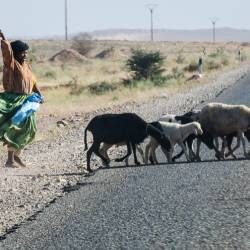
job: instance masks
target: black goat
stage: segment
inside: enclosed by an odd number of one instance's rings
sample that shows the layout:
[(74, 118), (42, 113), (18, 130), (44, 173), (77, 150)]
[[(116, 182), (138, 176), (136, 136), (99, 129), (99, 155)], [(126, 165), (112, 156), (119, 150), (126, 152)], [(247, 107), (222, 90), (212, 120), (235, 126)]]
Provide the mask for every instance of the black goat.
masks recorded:
[(107, 114), (99, 115), (95, 117), (90, 121), (85, 130), (85, 136), (84, 140), (85, 144), (85, 150), (88, 150), (87, 141), (87, 131), (91, 132), (93, 136), (93, 143), (87, 153), (87, 170), (91, 172), (90, 163), (91, 156), (93, 152), (103, 160), (107, 165), (109, 162), (105, 157), (99, 153), (99, 148), (101, 143), (114, 144), (125, 142), (127, 146), (127, 153), (123, 158), (114, 159), (119, 162), (122, 161), (130, 155), (131, 155), (131, 145), (133, 151), (135, 164), (138, 165), (140, 164), (137, 159), (136, 154), (136, 144), (140, 144), (149, 135), (155, 138), (162, 147), (167, 151), (169, 151), (171, 147), (170, 143), (166, 136), (159, 130), (157, 123), (148, 123), (141, 118), (137, 115), (133, 113), (123, 113), (121, 114)]

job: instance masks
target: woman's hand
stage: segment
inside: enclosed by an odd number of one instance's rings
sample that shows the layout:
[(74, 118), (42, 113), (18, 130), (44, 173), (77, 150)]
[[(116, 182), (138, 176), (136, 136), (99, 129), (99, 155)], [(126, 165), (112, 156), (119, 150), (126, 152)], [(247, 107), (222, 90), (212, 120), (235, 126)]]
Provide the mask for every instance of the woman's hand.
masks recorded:
[(0, 32), (0, 38), (3, 40), (5, 40), (5, 37), (1, 29)]

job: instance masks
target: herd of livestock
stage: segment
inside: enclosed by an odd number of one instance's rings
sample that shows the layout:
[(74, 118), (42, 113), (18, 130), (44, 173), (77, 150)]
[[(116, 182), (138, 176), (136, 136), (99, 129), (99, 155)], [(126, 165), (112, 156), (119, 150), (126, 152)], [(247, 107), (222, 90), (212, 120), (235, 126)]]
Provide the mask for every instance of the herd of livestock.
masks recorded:
[[(215, 157), (218, 159), (224, 159), (230, 155), (235, 158), (234, 152), (242, 143), (244, 156), (248, 158), (249, 154), (246, 150), (246, 146), (245, 137), (250, 142), (250, 108), (244, 105), (231, 105), (220, 103), (209, 103), (198, 111), (191, 111), (182, 115), (164, 115), (157, 121), (148, 123), (134, 113), (106, 114), (95, 116), (89, 123), (85, 129), (85, 150), (87, 150), (87, 170), (91, 172), (90, 163), (91, 156), (93, 152), (101, 159), (104, 165), (109, 166), (110, 159), (107, 153), (108, 149), (114, 145), (118, 146), (123, 145), (127, 145), (127, 154), (120, 158), (114, 160), (118, 162), (125, 161), (128, 165), (128, 158), (133, 151), (135, 165), (141, 164), (137, 159), (136, 150), (139, 152), (145, 164), (147, 164), (149, 159), (152, 164), (158, 163), (155, 151), (158, 146), (160, 146), (169, 163), (173, 162), (184, 153), (188, 161), (201, 161), (200, 154), (200, 146), (202, 142), (210, 149), (215, 151)], [(87, 131), (91, 132), (93, 136), (93, 142), (89, 150), (87, 143)], [(178, 155), (173, 156), (174, 150), (176, 143), (183, 149)], [(145, 154), (140, 145), (149, 136), (149, 141), (145, 148)], [(235, 136), (237, 140), (236, 144), (232, 149), (232, 143)], [(197, 140), (196, 153), (193, 147), (194, 140)], [(219, 137), (222, 141), (221, 148), (219, 142)], [(188, 146), (188, 153), (186, 148)]]

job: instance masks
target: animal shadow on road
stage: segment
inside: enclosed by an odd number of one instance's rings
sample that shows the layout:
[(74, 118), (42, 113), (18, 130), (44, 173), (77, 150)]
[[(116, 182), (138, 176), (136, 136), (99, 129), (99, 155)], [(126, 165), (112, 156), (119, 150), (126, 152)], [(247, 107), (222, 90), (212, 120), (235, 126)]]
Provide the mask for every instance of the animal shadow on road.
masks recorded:
[(230, 162), (245, 161), (250, 159), (244, 158), (238, 158), (236, 159), (229, 159), (221, 160), (213, 159), (209, 160), (197, 161), (193, 162), (181, 161), (170, 163), (166, 162), (162, 162), (155, 164), (142, 164), (138, 166), (139, 165), (131, 165), (127, 166), (125, 165), (119, 166), (105, 167), (101, 167), (97, 170), (107, 170), (128, 168), (132, 168), (149, 167), (154, 167), (158, 165), (170, 165), (168, 166), (175, 165), (179, 165), (188, 164), (188, 166), (195, 164), (209, 163), (224, 162)]

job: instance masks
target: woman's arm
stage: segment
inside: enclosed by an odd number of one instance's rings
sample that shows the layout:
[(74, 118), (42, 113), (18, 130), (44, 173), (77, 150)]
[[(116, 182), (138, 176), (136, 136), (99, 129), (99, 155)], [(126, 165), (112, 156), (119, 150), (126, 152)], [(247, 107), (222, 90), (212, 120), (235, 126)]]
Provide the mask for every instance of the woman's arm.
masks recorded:
[(14, 58), (12, 49), (10, 44), (6, 39), (2, 31), (0, 29), (1, 46), (3, 58), (3, 62), (5, 66), (10, 68), (14, 69)]
[(1, 29), (0, 32), (0, 37), (2, 40), (6, 40), (4, 35)]

